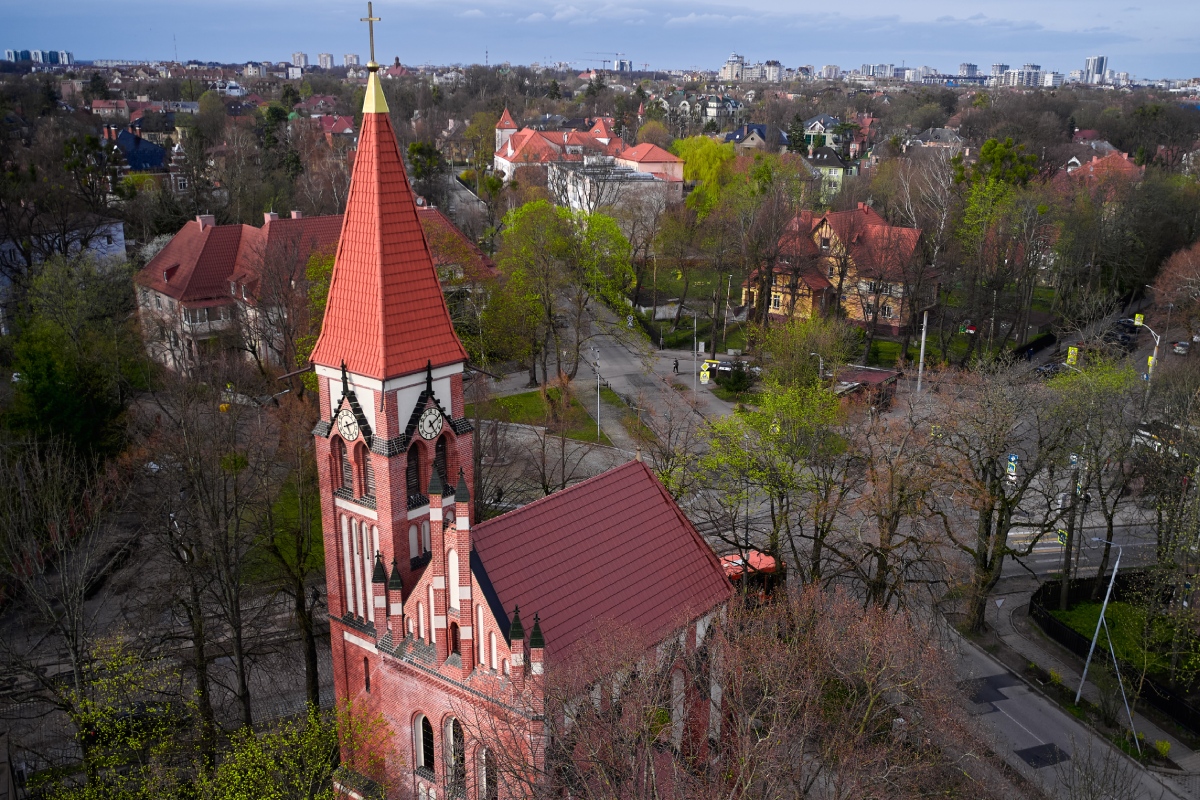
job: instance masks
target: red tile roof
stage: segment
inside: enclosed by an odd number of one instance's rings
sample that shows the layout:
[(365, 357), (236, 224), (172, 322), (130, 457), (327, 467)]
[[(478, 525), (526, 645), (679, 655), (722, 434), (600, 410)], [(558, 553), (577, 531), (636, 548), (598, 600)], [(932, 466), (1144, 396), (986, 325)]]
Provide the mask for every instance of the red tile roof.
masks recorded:
[(497, 276), (498, 272), (493, 260), (489, 257), (472, 241), (444, 214), (438, 208), (423, 206), (418, 208), (418, 217), (422, 225), (436, 267), (457, 266), (462, 267), (465, 278), (479, 280)]
[(682, 163), (681, 159), (662, 148), (652, 143), (647, 142), (624, 150), (618, 155), (622, 159), (640, 163), (648, 162)]
[(510, 615), (519, 604), (526, 626), (538, 612), (548, 648), (558, 658), (570, 658), (571, 650), (607, 627), (635, 629), (654, 642), (728, 600), (732, 589), (717, 558), (644, 462), (633, 461), (477, 526), (471, 531), (476, 551), (504, 614)]
[(454, 331), (427, 243), (417, 215), (417, 207), (387, 110), (363, 114), (360, 137), (323, 326), (311, 357), (313, 363), (336, 367), (344, 361), (350, 372), (382, 380), (423, 370), (428, 360), (436, 367), (467, 360), (467, 354)]
[(265, 222), (262, 228), (245, 227), (237, 265), (228, 280), (244, 283), (254, 291), (261, 273), (263, 259), (272, 257), (283, 257), (295, 259), (298, 263), (294, 265), (302, 275), (308, 259), (315, 251), (331, 252), (336, 248), (343, 220), (342, 214), (324, 216), (276, 219)]
[(506, 130), (514, 130), (518, 127), (510, 113), (506, 106), (496, 126), (497, 129)]

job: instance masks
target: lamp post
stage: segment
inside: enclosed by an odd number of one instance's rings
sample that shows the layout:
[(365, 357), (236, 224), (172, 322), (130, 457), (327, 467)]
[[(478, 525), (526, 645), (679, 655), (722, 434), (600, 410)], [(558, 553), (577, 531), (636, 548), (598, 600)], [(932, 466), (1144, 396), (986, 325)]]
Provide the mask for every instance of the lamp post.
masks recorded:
[(822, 382), (824, 378), (824, 373), (823, 356), (816, 352), (810, 352), (809, 355), (817, 357), (819, 361), (819, 382)]
[(595, 357), (596, 388), (597, 390), (597, 412), (596, 416), (597, 430), (597, 443), (601, 442), (601, 427), (600, 423), (601, 399), (601, 375), (599, 369), (599, 352), (598, 348), (593, 348)]
[[(1140, 756), (1141, 751), (1128, 702), (1120, 675), (1111, 635), (1105, 619), (1106, 608), (1109, 603), (1123, 552), (1123, 546), (1118, 544), (1118, 553), (1102, 605), (1096, 629), (1088, 653), (1075, 699), (1075, 704), (1079, 703), (1082, 691), (1101, 628), (1105, 630), (1108, 642), (1114, 670), (1118, 681), (1135, 745)], [(1092, 542), (1103, 542), (1106, 540), (1093, 537)], [(1150, 542), (1129, 545), (1136, 546), (1155, 544)]]

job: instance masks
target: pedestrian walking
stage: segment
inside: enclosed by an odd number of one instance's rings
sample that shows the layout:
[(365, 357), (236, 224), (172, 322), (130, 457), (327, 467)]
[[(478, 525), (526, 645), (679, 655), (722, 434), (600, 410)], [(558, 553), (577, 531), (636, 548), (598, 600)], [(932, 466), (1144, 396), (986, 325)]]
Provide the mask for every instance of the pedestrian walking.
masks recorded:
[(679, 374), (679, 363), (678, 358), (675, 358), (673, 365), (673, 374)]

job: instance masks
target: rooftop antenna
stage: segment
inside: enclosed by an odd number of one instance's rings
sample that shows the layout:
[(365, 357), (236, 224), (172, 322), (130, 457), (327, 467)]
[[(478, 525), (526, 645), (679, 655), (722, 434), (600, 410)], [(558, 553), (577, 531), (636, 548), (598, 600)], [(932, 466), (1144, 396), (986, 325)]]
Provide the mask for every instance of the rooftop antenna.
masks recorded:
[(381, 18), (374, 17), (373, 12), (372, 2), (368, 2), (368, 16), (360, 19), (360, 20), (368, 23), (369, 30), (370, 50), (370, 54), (368, 66), (369, 69), (373, 67), (377, 69), (378, 65), (375, 60), (373, 25), (375, 21), (381, 21)]
[(485, 68), (488, 67), (489, 63), (489, 53), (487, 49), (485, 49)]
[(173, 32), (173, 38), (175, 58), (175, 62), (178, 63), (179, 59), (178, 58), (178, 54), (177, 39), (175, 34)]

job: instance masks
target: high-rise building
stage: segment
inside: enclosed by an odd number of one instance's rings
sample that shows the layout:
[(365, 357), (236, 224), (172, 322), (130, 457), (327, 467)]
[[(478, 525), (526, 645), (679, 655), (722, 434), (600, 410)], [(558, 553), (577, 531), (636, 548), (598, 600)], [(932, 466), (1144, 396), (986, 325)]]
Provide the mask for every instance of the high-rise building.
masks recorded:
[(995, 63), (991, 65), (991, 76), (996, 77), (1003, 77), (1009, 70), (1009, 64)]
[(1101, 55), (1085, 58), (1084, 76), (1083, 79), (1084, 83), (1095, 84), (1103, 82), (1104, 76), (1107, 69), (1107, 56)]
[(1042, 73), (1042, 81), (1041, 85), (1048, 88), (1056, 88), (1061, 86), (1064, 82), (1064, 77), (1062, 73), (1055, 72), (1051, 71)]
[(614, 65), (617, 72), (633, 72), (633, 62), (629, 59), (618, 59)]
[(328, 70), (333, 68), (334, 64), (333, 54), (328, 53), (318, 53), (318, 63), (321, 69), (325, 69)]
[(832, 80), (837, 79), (840, 75), (841, 71), (839, 66), (830, 64), (831, 65), (824, 65), (821, 70), (821, 77), (828, 80)]
[(780, 62), (776, 60), (768, 60), (764, 65), (764, 80), (768, 82), (777, 83), (782, 82), (784, 71)]
[(293, 66), (303, 68), (309, 66), (309, 60), (307, 54), (302, 52), (294, 52), (292, 55), (292, 60), (291, 62)]
[(4, 60), (11, 62), (16, 62), (18, 59), (18, 51), (10, 49), (6, 49), (4, 52)]
[(978, 74), (978, 65), (964, 62), (959, 65), (959, 70), (958, 75), (961, 77), (976, 77)]
[(745, 66), (745, 58), (742, 56), (733, 52), (727, 60), (718, 73), (718, 79), (725, 81), (739, 81), (743, 79), (743, 74)]
[(360, 62), (358, 54), (345, 54), (343, 57), (344, 66), (351, 67), (359, 66)]
[(61, 65), (73, 65), (75, 62), (73, 53), (69, 51), (58, 51), (58, 63)]

